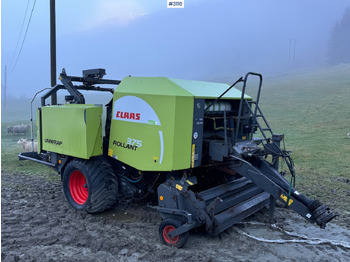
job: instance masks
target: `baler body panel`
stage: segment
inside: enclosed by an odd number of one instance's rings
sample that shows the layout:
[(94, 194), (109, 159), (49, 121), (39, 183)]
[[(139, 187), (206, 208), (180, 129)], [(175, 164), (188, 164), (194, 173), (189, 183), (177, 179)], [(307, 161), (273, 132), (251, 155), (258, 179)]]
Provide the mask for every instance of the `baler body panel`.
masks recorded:
[(67, 105), (51, 106), (46, 106), (41, 108), (41, 119), (37, 122), (42, 124), (38, 127), (41, 149), (44, 150), (61, 154), (87, 159), (94, 156), (102, 155), (102, 124), (101, 120), (102, 112), (102, 106), (89, 105), (83, 104), (65, 104)]
[[(212, 100), (220, 96), (229, 86), (225, 84), (186, 80), (171, 79), (163, 77), (125, 77), (114, 93), (110, 137), (108, 155), (139, 170), (146, 171), (168, 171), (185, 169), (198, 166), (198, 163), (194, 166), (195, 157), (198, 153), (192, 139), (197, 136), (193, 130), (194, 122), (194, 102), (196, 98), (204, 98)], [(232, 88), (223, 98), (239, 100), (241, 96), (241, 91)], [(200, 105), (204, 108), (204, 102)]]
[(193, 100), (191, 94), (184, 90), (179, 88), (166, 78), (133, 78), (125, 78), (116, 90), (114, 96), (109, 147), (109, 155), (139, 170), (148, 171), (165, 171), (183, 169), (190, 167), (191, 150), (192, 114), (187, 112), (193, 112)]

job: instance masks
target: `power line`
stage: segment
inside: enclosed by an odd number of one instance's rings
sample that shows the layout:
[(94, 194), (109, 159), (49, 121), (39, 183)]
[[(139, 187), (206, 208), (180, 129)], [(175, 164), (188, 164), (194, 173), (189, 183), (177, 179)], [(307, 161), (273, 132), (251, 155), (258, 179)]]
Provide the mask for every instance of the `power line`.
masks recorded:
[(13, 64), (16, 53), (17, 53), (18, 47), (22, 33), (23, 31), (25, 19), (27, 17), (27, 13), (29, 5), (30, 0), (28, 0), (27, 3), (26, 9), (23, 19), (20, 32), (18, 36), (18, 40), (17, 41), (15, 50), (11, 59), (10, 67)]
[(14, 71), (12, 70), (14, 70), (16, 66), (22, 50), (26, 37), (28, 31), (32, 16), (35, 6), (36, 2), (36, 0), (35, 0), (32, 8), (29, 20), (27, 26), (26, 30), (22, 43), (20, 50), (18, 55), (14, 66), (10, 72), (10, 73)]

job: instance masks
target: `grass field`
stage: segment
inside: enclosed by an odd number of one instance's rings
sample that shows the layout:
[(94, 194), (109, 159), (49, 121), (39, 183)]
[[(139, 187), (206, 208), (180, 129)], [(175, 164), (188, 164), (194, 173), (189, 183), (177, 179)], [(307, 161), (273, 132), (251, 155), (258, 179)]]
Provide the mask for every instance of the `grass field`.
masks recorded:
[(297, 173), (297, 180), (296, 187), (310, 196), (320, 199), (331, 206), (337, 208), (340, 213), (350, 215), (350, 138), (346, 137), (350, 129), (350, 65), (340, 65), (336, 67), (308, 72), (297, 72), (271, 79), (265, 80), (261, 101), (262, 110), (269, 121), (274, 132), (284, 134), (287, 149), (291, 150)]
[[(297, 173), (296, 188), (310, 197), (317, 198), (343, 215), (350, 216), (350, 138), (346, 137), (350, 129), (350, 65), (340, 65), (331, 68), (308, 71), (293, 72), (279, 77), (269, 78), (264, 81), (260, 106), (274, 132), (284, 134), (287, 149), (293, 151), (292, 156), (294, 160)], [(17, 143), (18, 139), (24, 137), (7, 134), (7, 126), (22, 123), (29, 123), (30, 115), (30, 100), (19, 99), (8, 104), (7, 112), (2, 112), (1, 153), (3, 171), (39, 174), (47, 173), (48, 168), (35, 163), (25, 161), (19, 162), (17, 156), (21, 149)], [(251, 93), (248, 86), (247, 93)], [(55, 180), (59, 176), (52, 176)], [(26, 138), (30, 137), (29, 133)]]

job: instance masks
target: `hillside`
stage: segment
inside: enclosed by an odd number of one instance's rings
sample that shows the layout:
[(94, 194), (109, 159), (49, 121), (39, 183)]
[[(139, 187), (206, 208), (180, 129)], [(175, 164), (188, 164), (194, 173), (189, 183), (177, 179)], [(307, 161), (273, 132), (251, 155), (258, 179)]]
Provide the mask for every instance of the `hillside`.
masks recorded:
[(291, 74), (265, 80), (260, 105), (274, 132), (285, 134), (286, 149), (291, 149), (297, 172), (297, 188), (313, 197), (319, 198), (330, 206), (334, 207), (350, 220), (350, 139), (347, 135), (350, 131), (350, 63), (330, 68), (304, 72), (295, 72)]

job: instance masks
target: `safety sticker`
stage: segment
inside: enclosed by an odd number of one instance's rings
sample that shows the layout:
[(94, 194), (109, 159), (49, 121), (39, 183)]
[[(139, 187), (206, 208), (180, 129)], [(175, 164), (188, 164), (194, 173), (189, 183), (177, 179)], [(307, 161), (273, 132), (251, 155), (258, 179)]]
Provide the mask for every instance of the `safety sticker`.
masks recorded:
[[(287, 198), (288, 200), (287, 196), (286, 196), (283, 194), (281, 194), (280, 198), (284, 200), (286, 202), (287, 202)], [(293, 199), (289, 199), (288, 206), (289, 206), (293, 203)]]
[(113, 155), (113, 151), (110, 147), (108, 150), (108, 155), (112, 157)]
[(189, 185), (193, 185), (193, 184), (190, 180), (186, 180), (186, 181)]
[(195, 144), (192, 144), (192, 148), (191, 161), (191, 167), (194, 168), (195, 156)]
[(182, 191), (183, 187), (181, 185), (177, 184), (176, 185), (176, 189), (179, 189), (177, 190)]

